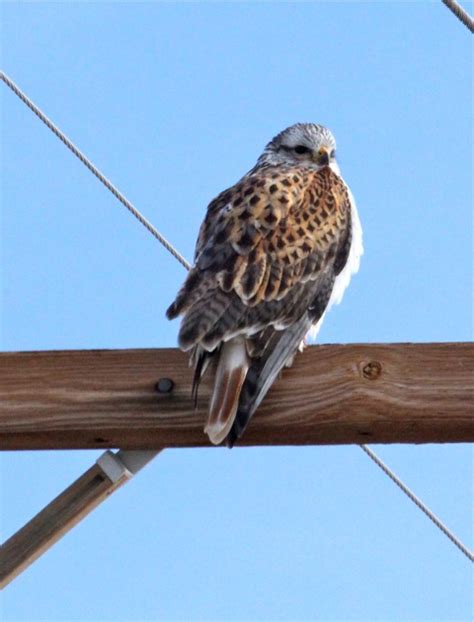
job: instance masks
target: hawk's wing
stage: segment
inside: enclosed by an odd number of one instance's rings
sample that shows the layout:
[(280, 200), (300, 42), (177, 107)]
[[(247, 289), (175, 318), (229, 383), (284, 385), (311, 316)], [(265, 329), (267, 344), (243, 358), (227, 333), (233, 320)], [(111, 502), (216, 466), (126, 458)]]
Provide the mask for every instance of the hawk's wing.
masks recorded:
[[(336, 276), (346, 263), (351, 243), (351, 205), (349, 193), (342, 179), (327, 167), (317, 172), (310, 169), (270, 167), (252, 173), (211, 202), (201, 228), (196, 248), (195, 263), (176, 299), (167, 312), (169, 319), (184, 314), (179, 336), (179, 345), (184, 350), (194, 350), (202, 358), (202, 352), (213, 352), (225, 342), (229, 345), (222, 349), (221, 358), (233, 370), (237, 364), (242, 373), (233, 380), (235, 390), (229, 400), (238, 399), (242, 388), (240, 412), (246, 399), (248, 403), (245, 408), (251, 415), (282, 367), (292, 356), (309, 328), (320, 319), (329, 301)], [(250, 400), (249, 385), (258, 367), (260, 389), (253, 386)], [(239, 344), (237, 352), (231, 349), (231, 344)]]

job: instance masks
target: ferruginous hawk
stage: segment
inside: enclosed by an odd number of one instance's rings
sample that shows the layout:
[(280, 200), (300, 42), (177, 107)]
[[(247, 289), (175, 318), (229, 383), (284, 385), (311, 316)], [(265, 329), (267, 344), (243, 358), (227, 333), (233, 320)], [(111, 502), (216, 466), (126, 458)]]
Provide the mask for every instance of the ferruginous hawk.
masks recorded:
[(179, 347), (190, 352), (194, 368), (193, 395), (197, 395), (198, 384), (210, 361), (216, 359), (216, 373), (205, 431), (214, 445), (225, 441), (230, 448), (241, 436), (254, 412), (284, 366), (289, 365), (309, 332), (316, 333), (326, 312), (331, 305), (340, 301), (352, 274), (357, 271), (363, 250), (361, 226), (352, 194), (341, 176), (336, 159), (336, 143), (331, 131), (319, 125), (299, 123), (284, 130), (269, 142), (256, 164), (240, 181), (220, 194), (210, 203), (197, 240), (194, 264), (176, 298), (167, 311), (168, 319), (183, 315), (179, 333)]

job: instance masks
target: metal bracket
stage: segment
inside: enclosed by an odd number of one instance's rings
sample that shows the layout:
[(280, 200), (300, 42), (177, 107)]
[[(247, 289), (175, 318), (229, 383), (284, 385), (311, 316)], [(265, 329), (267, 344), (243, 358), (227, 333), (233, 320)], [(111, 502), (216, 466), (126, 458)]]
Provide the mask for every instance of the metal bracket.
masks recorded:
[(131, 478), (158, 454), (161, 450), (120, 450), (115, 453), (109, 450), (107, 450), (100, 456), (96, 462), (107, 477), (114, 483), (124, 478), (129, 479)]
[(114, 483), (122, 479), (129, 479), (133, 476), (133, 472), (129, 471), (118, 455), (107, 449), (99, 458), (96, 462), (97, 464), (108, 478)]

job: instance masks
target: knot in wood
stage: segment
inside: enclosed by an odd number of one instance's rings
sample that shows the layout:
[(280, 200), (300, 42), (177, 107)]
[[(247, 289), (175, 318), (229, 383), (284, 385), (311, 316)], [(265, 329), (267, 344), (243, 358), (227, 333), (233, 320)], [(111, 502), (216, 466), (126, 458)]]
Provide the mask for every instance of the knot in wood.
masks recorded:
[(160, 378), (159, 380), (156, 384), (156, 388), (157, 392), (162, 393), (171, 393), (174, 387), (174, 383), (172, 379), (163, 377), (165, 378)]
[(363, 377), (367, 379), (372, 380), (376, 379), (380, 376), (382, 369), (382, 365), (377, 361), (370, 361), (364, 365), (363, 370), (362, 368)]

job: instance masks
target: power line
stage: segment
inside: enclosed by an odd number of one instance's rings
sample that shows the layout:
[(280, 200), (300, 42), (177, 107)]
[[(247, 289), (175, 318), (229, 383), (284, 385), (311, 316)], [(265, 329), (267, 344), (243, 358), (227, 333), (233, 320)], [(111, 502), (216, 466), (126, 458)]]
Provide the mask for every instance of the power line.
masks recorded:
[(360, 445), (361, 448), (374, 462), (410, 499), (451, 541), (458, 549), (472, 561), (474, 562), (474, 555), (434, 514), (394, 473), (367, 445)]
[(66, 146), (100, 181), (131, 213), (185, 268), (189, 269), (190, 265), (186, 260), (172, 245), (133, 205), (99, 170), (71, 141), (20, 89), (3, 71), (0, 71), (0, 77), (5, 83), (27, 106)]
[[(19, 88), (4, 72), (0, 70), (0, 77), (7, 85), (35, 114), (105, 186), (157, 239), (187, 270), (191, 268), (190, 264), (158, 231), (118, 190), (66, 136), (58, 127), (49, 120), (46, 116)], [(470, 560), (474, 562), (474, 555), (460, 541), (410, 490), (396, 475), (388, 466), (384, 464), (370, 448), (361, 444), (361, 448), (382, 470), (434, 523)]]
[(442, 1), (470, 31), (474, 34), (474, 19), (454, 0), (442, 0)]

